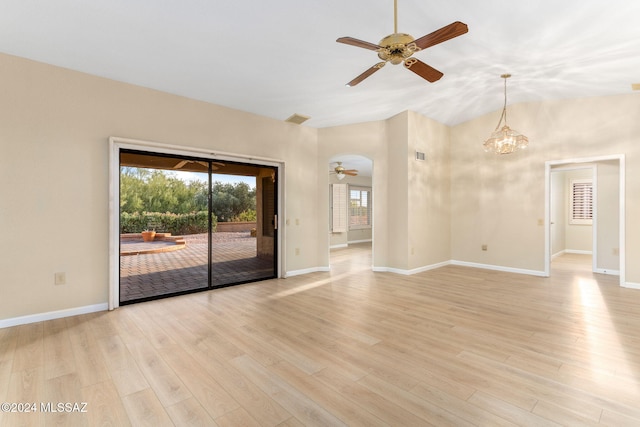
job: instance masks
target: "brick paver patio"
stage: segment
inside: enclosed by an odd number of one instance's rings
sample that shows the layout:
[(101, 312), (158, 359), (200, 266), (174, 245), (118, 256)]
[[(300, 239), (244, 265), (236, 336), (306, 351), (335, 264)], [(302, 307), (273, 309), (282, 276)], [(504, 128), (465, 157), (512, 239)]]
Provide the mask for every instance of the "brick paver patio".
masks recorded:
[[(186, 245), (183, 249), (170, 252), (124, 256), (120, 256), (120, 301), (125, 302), (185, 291), (207, 288), (207, 234), (185, 235)], [(256, 238), (250, 236), (250, 232), (225, 232), (223, 233), (213, 233), (213, 249), (212, 282), (214, 287), (269, 278), (274, 277), (274, 265), (272, 259), (257, 258)], [(126, 241), (122, 240), (121, 251), (133, 251), (154, 247), (167, 246), (170, 242), (156, 242)]]

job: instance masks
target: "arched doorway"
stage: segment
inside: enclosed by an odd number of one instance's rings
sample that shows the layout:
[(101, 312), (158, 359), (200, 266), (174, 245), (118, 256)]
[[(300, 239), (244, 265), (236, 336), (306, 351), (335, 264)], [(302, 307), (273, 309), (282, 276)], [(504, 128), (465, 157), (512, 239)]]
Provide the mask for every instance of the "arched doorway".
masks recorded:
[(329, 256), (330, 265), (335, 264), (339, 258), (342, 262), (353, 257), (357, 257), (360, 263), (367, 262), (367, 269), (371, 269), (372, 250), (374, 235), (374, 225), (375, 221), (373, 217), (374, 192), (373, 179), (373, 161), (365, 156), (351, 154), (342, 154), (331, 157), (328, 164), (329, 172)]

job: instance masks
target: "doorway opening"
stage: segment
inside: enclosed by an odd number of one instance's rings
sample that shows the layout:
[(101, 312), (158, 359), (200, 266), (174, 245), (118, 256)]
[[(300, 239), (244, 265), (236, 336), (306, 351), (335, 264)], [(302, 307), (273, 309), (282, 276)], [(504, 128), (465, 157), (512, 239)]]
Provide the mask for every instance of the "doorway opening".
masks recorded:
[(597, 273), (620, 275), (620, 286), (625, 285), (625, 262), (624, 239), (625, 220), (624, 211), (624, 155), (572, 159), (546, 162), (545, 167), (545, 255), (545, 276), (551, 275), (551, 260), (562, 255), (566, 269), (574, 263), (578, 269), (580, 263), (591, 262), (591, 271)]
[(597, 204), (597, 193), (592, 189), (597, 188), (597, 173), (595, 164), (583, 165), (561, 165), (551, 168), (550, 191), (550, 214), (551, 258), (553, 266), (559, 265), (565, 269), (575, 268), (582, 270), (586, 267), (592, 271), (596, 271), (596, 257), (592, 255), (597, 251), (597, 237), (593, 234), (598, 220), (596, 208)]
[[(337, 259), (342, 259), (352, 253), (358, 253), (358, 259), (368, 260), (365, 268), (372, 269), (372, 259), (375, 219), (373, 215), (375, 198), (373, 182), (373, 161), (363, 156), (342, 154), (331, 158), (329, 164), (329, 233), (329, 264), (333, 265)], [(362, 257), (363, 252), (369, 252), (368, 256)], [(358, 249), (355, 252), (347, 249)]]
[(278, 277), (278, 166), (244, 162), (239, 159), (201, 157), (182, 154), (140, 150), (120, 147), (117, 151), (118, 206), (111, 224), (117, 223), (117, 283), (110, 286), (110, 302), (115, 306)]

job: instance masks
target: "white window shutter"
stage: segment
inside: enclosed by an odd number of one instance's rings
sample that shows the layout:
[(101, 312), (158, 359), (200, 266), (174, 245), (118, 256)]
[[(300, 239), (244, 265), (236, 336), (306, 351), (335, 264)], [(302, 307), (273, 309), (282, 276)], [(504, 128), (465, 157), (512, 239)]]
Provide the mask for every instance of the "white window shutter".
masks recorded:
[(571, 181), (570, 217), (569, 220), (570, 224), (592, 224), (593, 214), (593, 194), (592, 179), (577, 179)]
[(348, 223), (347, 208), (347, 184), (332, 184), (332, 232), (336, 233), (343, 232), (347, 232)]

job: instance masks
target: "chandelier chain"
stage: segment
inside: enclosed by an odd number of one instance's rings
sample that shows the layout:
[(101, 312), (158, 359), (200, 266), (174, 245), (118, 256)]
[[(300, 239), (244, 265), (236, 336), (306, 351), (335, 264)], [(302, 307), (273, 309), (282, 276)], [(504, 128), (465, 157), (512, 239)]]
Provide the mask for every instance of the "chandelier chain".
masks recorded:
[(502, 122), (504, 118), (504, 122), (506, 126), (507, 124), (507, 113), (506, 109), (507, 103), (507, 78), (511, 76), (506, 74), (502, 76), (504, 80), (504, 101), (503, 110), (498, 123), (495, 129), (495, 131), (499, 129)]

